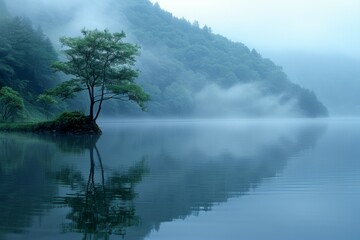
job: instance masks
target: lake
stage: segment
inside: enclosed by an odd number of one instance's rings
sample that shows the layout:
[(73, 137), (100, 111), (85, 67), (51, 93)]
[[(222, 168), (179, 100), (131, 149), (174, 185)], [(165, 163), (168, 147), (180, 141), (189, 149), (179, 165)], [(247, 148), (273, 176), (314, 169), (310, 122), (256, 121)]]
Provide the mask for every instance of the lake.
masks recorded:
[(0, 239), (134, 239), (138, 240), (177, 239), (190, 239), (305, 240), (356, 240), (360, 239), (360, 119), (329, 119), (322, 120), (183, 120), (100, 122), (103, 132), (101, 137), (60, 136), (10, 133), (0, 133)]

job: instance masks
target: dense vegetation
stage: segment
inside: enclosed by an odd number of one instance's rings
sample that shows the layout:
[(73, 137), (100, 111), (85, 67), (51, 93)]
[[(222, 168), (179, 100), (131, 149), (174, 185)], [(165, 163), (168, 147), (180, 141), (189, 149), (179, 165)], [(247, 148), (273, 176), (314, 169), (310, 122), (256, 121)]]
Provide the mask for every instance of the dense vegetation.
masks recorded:
[[(240, 85), (254, 85), (262, 97), (275, 99), (278, 106), (285, 106), (291, 102), (291, 108), (301, 116), (314, 117), (327, 115), (327, 110), (314, 93), (295, 84), (291, 83), (281, 68), (268, 59), (264, 58), (255, 50), (251, 50), (242, 44), (233, 42), (222, 36), (213, 34), (211, 28), (205, 26), (201, 28), (197, 22), (191, 23), (184, 19), (178, 19), (160, 8), (158, 4), (153, 4), (148, 0), (124, 0), (118, 1), (110, 0), (107, 15), (111, 15), (112, 20), (119, 22), (117, 26), (111, 26), (111, 30), (120, 31), (124, 29), (128, 34), (129, 40), (141, 46), (141, 55), (138, 59), (136, 67), (140, 69), (139, 83), (151, 97), (148, 107), (148, 115), (157, 116), (196, 116), (205, 102), (198, 103), (198, 95), (208, 86), (215, 85), (220, 89), (226, 91)], [(51, 64), (57, 59), (57, 55), (47, 37), (40, 30), (34, 30), (28, 20), (21, 18), (2, 17), (0, 27), (2, 34), (0, 38), (0, 86), (9, 86), (19, 93), (24, 98), (25, 108), (32, 112), (34, 108), (46, 116), (51, 115), (53, 103), (51, 99), (38, 98), (39, 94), (58, 83), (58, 78), (51, 69)], [(67, 32), (61, 32), (64, 26), (71, 25), (71, 19), (64, 17), (66, 13), (56, 12), (57, 19), (45, 20), (52, 15), (48, 13), (40, 17), (30, 16), (35, 25), (41, 25), (45, 32), (58, 31), (67, 36)], [(113, 102), (104, 108), (105, 113), (127, 115), (139, 114), (138, 109), (129, 104)], [(86, 111), (87, 99), (81, 96), (75, 103), (70, 105)], [(255, 99), (245, 99), (245, 105), (249, 102), (248, 108), (252, 108), (251, 102)], [(240, 102), (238, 107), (231, 110), (236, 113), (244, 104)], [(251, 112), (255, 116), (265, 116), (255, 110)]]
[[(23, 114), (12, 115), (16, 118), (24, 117), (31, 115), (41, 114), (42, 109), (37, 101), (37, 96), (50, 87), (54, 86), (59, 81), (51, 68), (51, 63), (57, 59), (57, 54), (48, 38), (43, 33), (41, 29), (34, 30), (30, 21), (24, 18), (16, 17), (8, 17), (1, 14), (0, 21), (0, 88), (7, 87), (18, 93), (23, 99), (26, 107)], [(7, 108), (3, 104), (2, 109)], [(18, 95), (13, 92), (12, 96)], [(2, 111), (1, 114), (3, 115), (6, 113)]]

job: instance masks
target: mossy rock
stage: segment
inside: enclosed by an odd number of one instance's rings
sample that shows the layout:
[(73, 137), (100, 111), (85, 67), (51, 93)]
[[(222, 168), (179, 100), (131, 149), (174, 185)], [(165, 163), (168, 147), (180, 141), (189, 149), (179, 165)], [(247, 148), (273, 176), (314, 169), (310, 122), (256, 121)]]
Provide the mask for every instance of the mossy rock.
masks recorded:
[(63, 113), (53, 121), (47, 122), (39, 123), (37, 127), (36, 127), (38, 131), (45, 131), (50, 132), (48, 131), (56, 132), (74, 134), (100, 134), (101, 131), (98, 125), (89, 116), (85, 116), (82, 112), (67, 112)]

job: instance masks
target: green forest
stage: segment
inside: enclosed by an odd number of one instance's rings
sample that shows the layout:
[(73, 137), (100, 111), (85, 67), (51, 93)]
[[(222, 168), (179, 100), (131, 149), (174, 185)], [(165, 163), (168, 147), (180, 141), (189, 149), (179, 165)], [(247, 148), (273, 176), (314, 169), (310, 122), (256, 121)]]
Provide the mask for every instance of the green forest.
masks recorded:
[[(153, 4), (147, 0), (123, 0), (111, 2), (111, 13), (120, 24), (114, 28), (119, 31), (124, 30), (129, 41), (140, 46), (140, 54), (137, 59), (136, 67), (140, 70), (137, 81), (149, 95), (151, 100), (147, 104), (147, 110), (144, 114), (132, 103), (127, 103), (112, 101), (104, 107), (104, 114), (110, 116), (125, 116), (186, 117), (199, 116), (198, 110), (204, 102), (199, 103), (198, 96), (208, 85), (214, 85), (225, 92), (239, 85), (254, 85), (262, 98), (271, 97), (280, 106), (292, 103), (292, 108), (302, 117), (320, 117), (328, 115), (327, 109), (317, 98), (315, 93), (291, 82), (281, 68), (268, 59), (264, 58), (254, 49), (250, 49), (241, 43), (234, 42), (220, 35), (213, 33), (209, 26), (200, 27), (198, 22), (191, 23), (187, 20), (174, 17), (171, 13), (162, 10), (158, 4)], [(66, 109), (71, 110), (77, 109), (86, 112), (87, 99), (81, 95), (76, 99), (63, 102), (55, 102), (51, 99), (44, 98), (41, 94), (65, 80), (70, 80), (67, 76), (55, 73), (51, 67), (54, 62), (63, 58), (59, 49), (55, 49), (54, 41), (59, 41), (47, 37), (47, 32), (67, 25), (69, 19), (56, 13), (57, 21), (49, 18), (47, 22), (45, 18), (51, 14), (43, 16), (41, 20), (36, 18), (28, 19), (21, 16), (15, 16), (7, 11), (3, 0), (0, 0), (0, 86), (6, 90), (0, 97), (0, 101), (2, 113), (2, 121), (21, 119), (38, 119), (51, 117)], [(18, 100), (11, 118), (4, 116), (4, 104), (7, 100), (5, 95), (10, 95)], [(253, 117), (265, 117), (254, 110)], [(249, 109), (253, 100), (249, 99)], [(235, 108), (234, 112), (242, 110)]]
[(0, 108), (2, 115), (2, 121), (25, 119), (31, 117), (36, 118), (40, 118), (44, 116), (46, 108), (41, 100), (37, 97), (48, 89), (56, 85), (60, 80), (51, 68), (51, 64), (59, 58), (49, 39), (44, 34), (40, 28), (35, 30), (28, 19), (17, 17), (6, 17), (2, 16), (0, 19), (0, 29), (1, 33), (0, 38)]

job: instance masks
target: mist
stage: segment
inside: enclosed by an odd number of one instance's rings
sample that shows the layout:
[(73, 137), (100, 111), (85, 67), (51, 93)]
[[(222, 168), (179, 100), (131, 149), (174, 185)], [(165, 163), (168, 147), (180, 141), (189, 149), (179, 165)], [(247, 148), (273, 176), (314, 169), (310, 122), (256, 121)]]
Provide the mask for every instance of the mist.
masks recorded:
[(249, 84), (238, 84), (228, 89), (222, 88), (215, 84), (209, 85), (195, 95), (195, 101), (196, 111), (200, 116), (211, 117), (242, 118), (257, 117), (276, 118), (295, 117), (299, 117), (302, 115), (295, 110), (296, 100), (288, 101), (286, 102), (282, 101), (283, 96), (266, 96), (260, 91), (261, 87), (256, 84), (247, 83)]
[(306, 52), (291, 51), (293, 52), (274, 52), (268, 53), (274, 60), (276, 62), (281, 65), (292, 81), (313, 90), (324, 103), (327, 106), (331, 116), (336, 117), (343, 117), (360, 116), (360, 97), (359, 93), (360, 85), (360, 60), (355, 58), (339, 55), (332, 53), (323, 54)]

